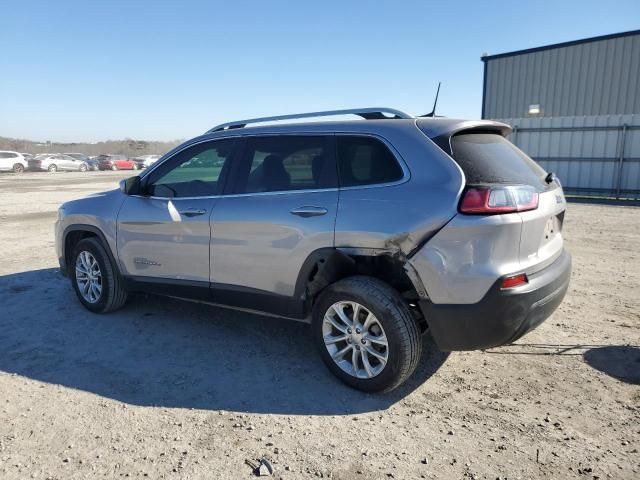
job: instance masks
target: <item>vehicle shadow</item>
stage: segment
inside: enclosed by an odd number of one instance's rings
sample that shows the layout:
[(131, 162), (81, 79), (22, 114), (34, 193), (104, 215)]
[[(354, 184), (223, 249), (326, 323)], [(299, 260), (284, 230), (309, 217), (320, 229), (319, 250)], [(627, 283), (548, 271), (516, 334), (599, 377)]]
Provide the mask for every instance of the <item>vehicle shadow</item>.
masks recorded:
[(582, 356), (585, 362), (593, 368), (624, 382), (634, 384), (640, 384), (640, 346), (634, 345), (604, 345), (582, 344), (553, 344), (516, 343), (484, 351), (488, 354), (503, 355), (574, 356)]
[(400, 400), (424, 383), (441, 367), (448, 355), (438, 351), (432, 341), (426, 336), (423, 359), (415, 374), (402, 386), (389, 394), (367, 395), (342, 385), (325, 367), (316, 352), (306, 324), (234, 311), (162, 297), (134, 297), (124, 309), (107, 315), (96, 315), (85, 310), (77, 300), (67, 280), (54, 268), (0, 276), (0, 298), (4, 299), (0, 317), (0, 370), (21, 375), (36, 380), (82, 390), (134, 405), (237, 411), (259, 413), (314, 415), (340, 415), (383, 410)]
[(495, 355), (524, 355), (547, 356), (582, 356), (588, 349), (606, 347), (609, 345), (577, 344), (554, 344), (532, 343), (520, 343), (518, 342), (486, 350), (485, 353)]
[(584, 360), (593, 368), (624, 382), (636, 385), (640, 385), (640, 348), (637, 346), (607, 346), (590, 349), (584, 353)]

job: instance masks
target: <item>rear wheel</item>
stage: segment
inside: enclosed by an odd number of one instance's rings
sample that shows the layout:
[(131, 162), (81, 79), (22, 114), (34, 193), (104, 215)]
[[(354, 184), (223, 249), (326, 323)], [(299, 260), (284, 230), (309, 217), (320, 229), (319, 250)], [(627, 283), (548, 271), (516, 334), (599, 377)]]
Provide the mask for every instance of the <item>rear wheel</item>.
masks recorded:
[(82, 172), (86, 172), (88, 170), (87, 165), (83, 164), (81, 166), (80, 164), (79, 171)]
[(19, 174), (24, 172), (25, 170), (25, 168), (23, 164), (17, 163), (13, 165), (13, 172)]
[(96, 238), (87, 238), (80, 241), (76, 246), (73, 253), (73, 272), (70, 276), (75, 291), (81, 303), (89, 310), (96, 313), (107, 313), (121, 308), (127, 300), (127, 293), (123, 287), (122, 280), (101, 242)]
[(117, 164), (116, 166), (115, 164), (111, 166), (111, 170), (113, 171), (117, 171), (118, 169)]
[(133, 163), (132, 169), (134, 170), (138, 170), (138, 168), (139, 168), (137, 163)]
[(390, 391), (404, 382), (415, 370), (421, 355), (421, 337), (418, 327), (405, 302), (395, 290), (385, 283), (372, 277), (357, 276), (344, 279), (326, 288), (314, 306), (313, 319), (313, 336), (323, 361), (336, 376), (352, 387), (368, 392)]
[(58, 168), (57, 170), (57, 165), (53, 164), (52, 164), (48, 167), (48, 171), (51, 172), (57, 172)]

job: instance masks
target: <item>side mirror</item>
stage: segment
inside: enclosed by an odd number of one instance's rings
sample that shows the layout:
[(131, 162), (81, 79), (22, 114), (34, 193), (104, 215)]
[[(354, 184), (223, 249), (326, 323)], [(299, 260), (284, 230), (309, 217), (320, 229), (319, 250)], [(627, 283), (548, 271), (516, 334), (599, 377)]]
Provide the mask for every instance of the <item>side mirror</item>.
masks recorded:
[(140, 194), (141, 188), (140, 176), (134, 176), (127, 179), (121, 180), (119, 183), (119, 187), (122, 192), (127, 195), (136, 195)]

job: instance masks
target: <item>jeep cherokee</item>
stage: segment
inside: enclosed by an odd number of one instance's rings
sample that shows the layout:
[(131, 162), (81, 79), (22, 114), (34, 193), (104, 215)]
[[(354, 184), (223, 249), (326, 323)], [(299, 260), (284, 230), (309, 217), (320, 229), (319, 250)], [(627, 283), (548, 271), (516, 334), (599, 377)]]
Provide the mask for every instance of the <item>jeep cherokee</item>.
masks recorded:
[[(347, 384), (365, 391), (389, 391), (409, 378), (420, 359), (422, 334), (430, 332), (440, 350), (486, 349), (512, 342), (543, 322), (560, 304), (570, 283), (571, 259), (563, 247), (562, 226), (566, 204), (560, 183), (505, 138), (511, 127), (499, 122), (413, 117), (394, 109), (367, 108), (246, 120), (220, 125), (174, 149), (139, 175), (122, 181), (119, 189), (64, 203), (60, 208), (56, 228), (57, 253), (62, 271), (67, 273), (81, 303), (92, 312), (105, 313), (123, 306), (130, 292), (149, 292), (191, 299), (310, 322), (314, 342), (328, 368)], [(361, 116), (360, 120), (284, 124), (270, 121), (350, 114)]]

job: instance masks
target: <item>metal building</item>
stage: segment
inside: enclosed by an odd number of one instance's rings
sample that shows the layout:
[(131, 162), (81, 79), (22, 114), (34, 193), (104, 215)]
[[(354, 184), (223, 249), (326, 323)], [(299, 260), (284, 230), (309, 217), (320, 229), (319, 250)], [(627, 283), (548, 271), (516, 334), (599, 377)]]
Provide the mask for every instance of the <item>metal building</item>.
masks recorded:
[(482, 109), (482, 118), (495, 119), (511, 124), (514, 128), (511, 140), (541, 164), (546, 170), (555, 172), (561, 180), (568, 194), (639, 199), (640, 195), (640, 30), (638, 30), (483, 57), (484, 79)]

